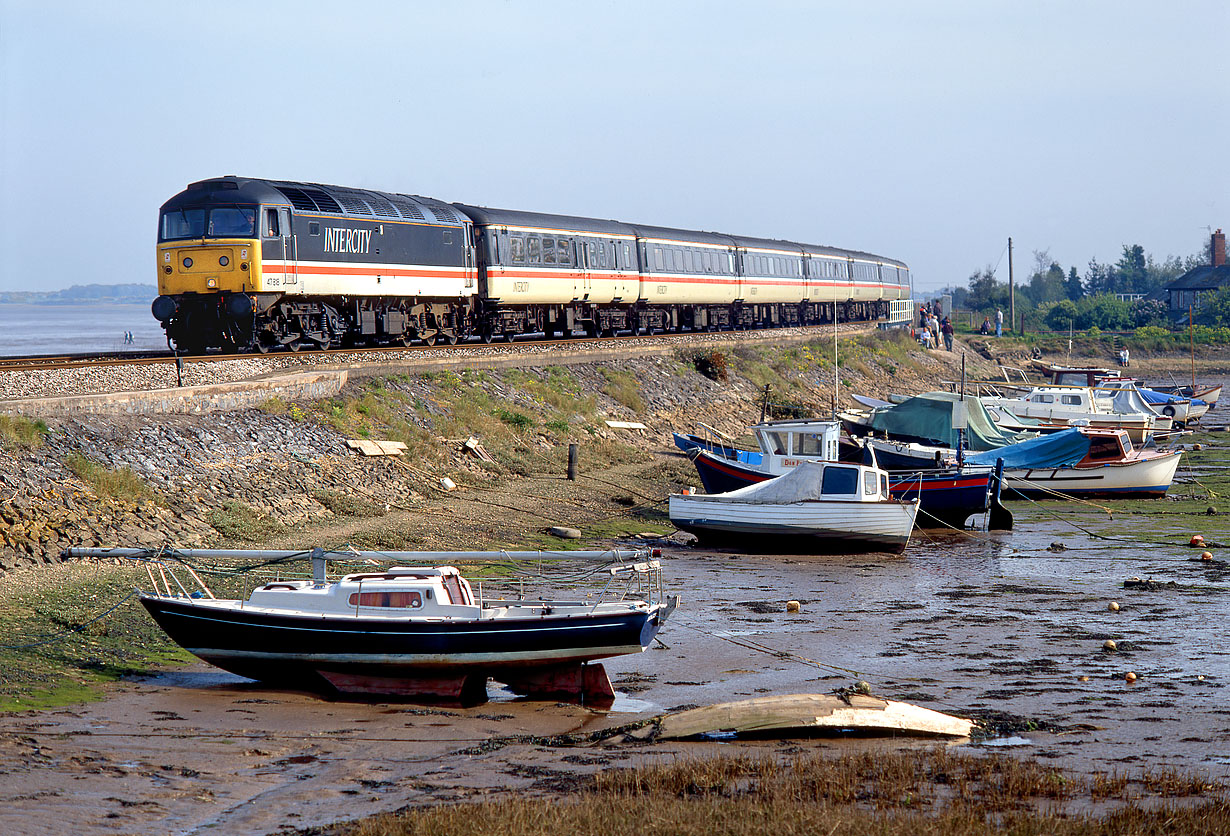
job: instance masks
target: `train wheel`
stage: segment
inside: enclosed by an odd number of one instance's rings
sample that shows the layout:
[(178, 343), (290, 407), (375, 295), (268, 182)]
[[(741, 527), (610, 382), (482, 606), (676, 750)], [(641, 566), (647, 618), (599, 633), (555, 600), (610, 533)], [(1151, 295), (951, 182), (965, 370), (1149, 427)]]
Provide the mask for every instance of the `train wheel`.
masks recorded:
[(481, 341), (485, 344), (491, 344), (494, 340), (497, 335), (493, 332), (487, 331), (483, 331), (480, 335)]
[(296, 339), (288, 343), (287, 344), (288, 349), (292, 352), (296, 353), (300, 351), (303, 346), (302, 340)]
[(262, 339), (258, 338), (255, 343), (256, 351), (262, 354), (268, 354), (271, 349), (270, 345)]
[(424, 337), (423, 336), (422, 341), (426, 346), (430, 347), (435, 345), (437, 341), (437, 333), (432, 334)]

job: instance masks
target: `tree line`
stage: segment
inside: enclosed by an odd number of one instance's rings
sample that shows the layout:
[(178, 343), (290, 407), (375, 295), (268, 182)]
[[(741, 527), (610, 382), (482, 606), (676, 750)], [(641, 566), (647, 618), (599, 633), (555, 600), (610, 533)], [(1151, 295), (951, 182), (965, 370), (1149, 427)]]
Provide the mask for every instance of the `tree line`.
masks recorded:
[[(1182, 258), (1173, 255), (1159, 262), (1140, 245), (1124, 245), (1121, 257), (1114, 263), (1101, 263), (1092, 258), (1082, 275), (1074, 265), (1066, 270), (1044, 250), (1035, 250), (1032, 272), (1015, 282), (1015, 309), (1037, 327), (1043, 325), (1053, 331), (1080, 330), (1129, 330), (1148, 326), (1167, 327), (1171, 325), (1165, 301), (1148, 299), (1124, 300), (1118, 296), (1149, 295), (1196, 267), (1210, 263), (1209, 250)], [(971, 274), (966, 287), (947, 288), (944, 292), (952, 294), (954, 308), (989, 314), (998, 309), (1007, 312), (1010, 307), (1008, 282), (999, 280), (995, 267), (989, 265)], [(1226, 315), (1225, 321), (1211, 321), (1215, 325), (1230, 325), (1230, 291), (1221, 291), (1204, 310), (1207, 317)]]

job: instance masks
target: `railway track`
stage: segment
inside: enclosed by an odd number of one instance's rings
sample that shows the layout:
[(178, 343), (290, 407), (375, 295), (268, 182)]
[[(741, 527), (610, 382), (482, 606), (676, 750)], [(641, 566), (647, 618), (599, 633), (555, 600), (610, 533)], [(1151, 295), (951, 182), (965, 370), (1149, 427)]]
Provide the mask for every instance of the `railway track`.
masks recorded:
[[(441, 345), (382, 346), (260, 354), (254, 353), (178, 356), (169, 350), (156, 352), (101, 353), (0, 357), (0, 373), (84, 369), (147, 364), (174, 364), (178, 359), (187, 364), (211, 363), (240, 360), (277, 361), (297, 361), (305, 366), (324, 362), (346, 362), (349, 358), (375, 355), (412, 360), (415, 355), (428, 355), (434, 358), (453, 352), (468, 352), (478, 355), (507, 353), (511, 350), (559, 347), (577, 353), (610, 349), (622, 345), (635, 345), (656, 342), (687, 344), (697, 342), (725, 342), (742, 339), (753, 341), (766, 336), (815, 338), (833, 334), (832, 326), (812, 326), (786, 329), (781, 328), (744, 331), (661, 333), (637, 336), (628, 335), (600, 338), (532, 339), (488, 344), (475, 340), (451, 346)], [(840, 333), (862, 332), (874, 328), (875, 324), (858, 322), (839, 325)]]

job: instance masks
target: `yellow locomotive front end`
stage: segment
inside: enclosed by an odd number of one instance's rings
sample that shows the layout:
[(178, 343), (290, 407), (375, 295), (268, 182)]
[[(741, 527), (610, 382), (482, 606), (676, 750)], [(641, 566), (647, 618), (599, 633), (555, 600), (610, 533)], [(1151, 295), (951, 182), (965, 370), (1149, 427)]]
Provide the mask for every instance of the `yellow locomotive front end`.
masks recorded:
[(160, 294), (171, 296), (189, 293), (247, 292), (260, 289), (259, 243), (249, 238), (201, 242), (182, 242), (161, 244), (158, 248), (158, 288)]
[(264, 193), (253, 193), (233, 177), (193, 184), (161, 208), (156, 256), (159, 295), (152, 305), (152, 314), (162, 323), (170, 345), (180, 351), (195, 353), (210, 349), (236, 350), (253, 345), (256, 294), (261, 291), (261, 240), (258, 225)]

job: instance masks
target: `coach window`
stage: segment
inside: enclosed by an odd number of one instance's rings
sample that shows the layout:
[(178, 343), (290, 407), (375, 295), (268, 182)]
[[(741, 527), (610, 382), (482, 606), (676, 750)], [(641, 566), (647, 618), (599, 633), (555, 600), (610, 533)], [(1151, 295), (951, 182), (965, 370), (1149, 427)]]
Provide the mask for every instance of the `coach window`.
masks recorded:
[(280, 237), (277, 209), (269, 208), (265, 210), (266, 218), (266, 224), (265, 237), (274, 238)]
[(542, 241), (542, 262), (548, 264), (553, 264), (556, 262), (555, 255), (555, 240), (551, 238), (544, 238)]
[(567, 239), (558, 239), (556, 246), (556, 263), (564, 265), (572, 265), (573, 261), (571, 247), (571, 241)]
[(525, 241), (520, 237), (513, 236), (509, 240), (510, 260), (515, 263), (523, 263), (525, 260)]
[(660, 247), (654, 247), (654, 260), (655, 268), (660, 271), (664, 269), (664, 258), (662, 250)]
[(684, 268), (683, 261), (683, 252), (676, 248), (672, 253), (675, 272), (682, 272)]
[(537, 237), (532, 236), (527, 238), (526, 247), (526, 261), (532, 263), (541, 263), (541, 240)]

